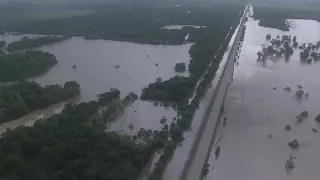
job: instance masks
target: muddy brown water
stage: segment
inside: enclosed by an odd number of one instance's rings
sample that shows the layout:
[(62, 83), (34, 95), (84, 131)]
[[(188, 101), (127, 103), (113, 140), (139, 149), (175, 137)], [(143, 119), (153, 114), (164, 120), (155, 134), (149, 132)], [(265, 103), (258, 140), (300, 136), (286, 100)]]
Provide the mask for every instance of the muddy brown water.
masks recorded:
[(181, 174), (185, 167), (185, 164), (189, 158), (189, 154), (191, 150), (195, 140), (196, 136), (203, 121), (203, 118), (212, 98), (214, 92), (227, 60), (230, 51), (233, 44), (235, 38), (235, 34), (233, 34), (227, 49), (220, 64), (215, 76), (211, 84), (210, 88), (208, 88), (206, 93), (201, 102), (192, 122), (190, 130), (184, 133), (184, 137), (185, 139), (179, 146), (176, 150), (172, 159), (167, 166), (164, 173), (163, 178), (165, 180), (177, 180), (180, 178)]
[[(112, 88), (118, 88), (121, 92), (122, 99), (130, 92), (134, 92), (140, 96), (142, 88), (155, 81), (157, 77), (161, 77), (164, 81), (176, 75), (188, 76), (189, 72), (181, 73), (175, 73), (174, 68), (175, 64), (181, 62), (189, 63), (190, 57), (188, 52), (192, 44), (185, 44), (177, 46), (149, 45), (145, 45), (126, 42), (121, 42), (102, 40), (88, 40), (78, 37), (74, 37), (65, 41), (43, 46), (38, 49), (55, 54), (59, 63), (43, 75), (28, 79), (43, 85), (58, 84), (62, 84), (67, 81), (75, 80), (81, 85), (81, 95), (78, 102), (96, 100), (97, 94), (108, 91)], [(160, 119), (166, 115), (168, 125), (177, 114), (171, 107), (155, 106), (150, 102), (138, 100), (125, 110), (123, 115), (116, 121), (110, 125), (110, 130), (120, 131), (130, 134), (135, 134), (140, 128), (151, 129), (161, 129), (164, 125), (160, 124)], [(56, 110), (57, 106), (52, 106), (52, 108), (48, 108), (43, 112), (38, 111), (24, 117), (20, 118), (14, 123), (9, 122), (3, 127), (7, 127), (28, 124), (28, 122), (43, 116), (49, 116)], [(6, 35), (3, 39), (8, 43), (18, 40), (25, 36), (32, 37), (37, 35)], [(129, 130), (128, 125), (134, 124), (134, 130)], [(76, 65), (76, 69), (72, 69), (73, 65)], [(158, 62), (158, 66), (154, 65)], [(120, 67), (116, 68), (117, 64)]]
[[(307, 42), (315, 43), (320, 40), (320, 23), (312, 20), (288, 20), (292, 28), (288, 33), (275, 29), (260, 27), (257, 20), (248, 19), (245, 38), (239, 61), (239, 66), (235, 66), (234, 82), (230, 85), (225, 101), (226, 113), (222, 118), (227, 117), (227, 126), (221, 125), (208, 162), (210, 166), (208, 176), (204, 179), (211, 180), (215, 179), (224, 180), (281, 180), (299, 180), (303, 179), (312, 180), (319, 179), (320, 156), (318, 156), (320, 149), (320, 133), (315, 133), (310, 130), (314, 128), (320, 129), (320, 124), (316, 123), (315, 117), (320, 111), (319, 107), (320, 99), (320, 85), (318, 79), (320, 66), (320, 62), (314, 62), (310, 64), (301, 63), (299, 55), (301, 51), (297, 50), (287, 63), (284, 59), (274, 60), (269, 59), (264, 63), (257, 60), (256, 53), (261, 50), (262, 44), (268, 44), (264, 37), (269, 33), (274, 37), (278, 35), (295, 35), (299, 44)], [(295, 94), (298, 85), (303, 86), (303, 90), (310, 94), (308, 98), (296, 99)], [(294, 161), (295, 167), (291, 172), (286, 170), (285, 163), (291, 153), (296, 157)], [(305, 110), (309, 111), (309, 117), (301, 123), (297, 123), (296, 116)], [(300, 147), (294, 151), (288, 146), (288, 142), (296, 138), (300, 143)], [(215, 160), (215, 149), (219, 146), (221, 147), (220, 156)], [(291, 125), (292, 131), (284, 131), (285, 125)], [(287, 86), (292, 88), (290, 92), (283, 90)], [(271, 134), (271, 139), (267, 136)]]

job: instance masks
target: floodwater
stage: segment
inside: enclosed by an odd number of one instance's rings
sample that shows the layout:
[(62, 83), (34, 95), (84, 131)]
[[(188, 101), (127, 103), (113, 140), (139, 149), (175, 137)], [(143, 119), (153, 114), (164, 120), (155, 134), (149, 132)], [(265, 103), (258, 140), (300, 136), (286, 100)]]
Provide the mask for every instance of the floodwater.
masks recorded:
[[(262, 44), (268, 44), (264, 37), (269, 33), (274, 37), (278, 35), (295, 35), (299, 44), (307, 42), (315, 43), (320, 40), (320, 22), (308, 20), (288, 20), (292, 28), (289, 33), (275, 29), (260, 27), (257, 20), (249, 19), (239, 61), (239, 66), (235, 67), (234, 81), (229, 88), (225, 102), (225, 116), (227, 120), (227, 126), (219, 128), (208, 162), (210, 171), (205, 179), (210, 180), (218, 179), (223, 180), (268, 180), (295, 180), (308, 179), (312, 180), (319, 179), (320, 156), (318, 155), (320, 150), (320, 133), (311, 132), (312, 127), (320, 130), (320, 124), (316, 124), (315, 117), (320, 111), (319, 107), (320, 99), (320, 85), (317, 79), (319, 75), (320, 63), (315, 62), (311, 64), (301, 63), (299, 55), (301, 50), (297, 49), (288, 62), (283, 59), (275, 60), (268, 59), (264, 62), (257, 61), (256, 53), (261, 50)], [(298, 85), (303, 86), (303, 90), (311, 95), (307, 98), (296, 99), (295, 94)], [(294, 160), (295, 168), (289, 171), (285, 169), (285, 164), (291, 153), (297, 158)], [(305, 110), (309, 111), (309, 117), (300, 124), (295, 117)], [(297, 149), (291, 149), (287, 143), (296, 138), (301, 146)], [(215, 149), (218, 145), (222, 148), (220, 154), (216, 160)], [(284, 130), (285, 125), (290, 125), (293, 129), (289, 132)], [(283, 89), (287, 86), (292, 89), (289, 93)]]
[(60, 113), (63, 109), (66, 103), (76, 103), (79, 101), (79, 97), (75, 97), (77, 98), (74, 98), (64, 102), (58, 103), (47, 108), (40, 109), (31, 113), (27, 114), (27, 115), (11, 121), (3, 123), (0, 124), (0, 134), (1, 134), (7, 130), (9, 128), (14, 128), (21, 125), (28, 126), (33, 126), (34, 122), (40, 119), (49, 117), (53, 115), (54, 114)]
[[(220, 61), (219, 67), (213, 80), (211, 86), (207, 89), (206, 93), (199, 106), (199, 108), (196, 112), (193, 121), (191, 125), (191, 129), (183, 134), (185, 139), (179, 146), (176, 150), (172, 159), (166, 168), (163, 176), (163, 180), (177, 180), (180, 178), (181, 174), (184, 169), (184, 166), (187, 161), (189, 157), (189, 153), (193, 146), (195, 139), (203, 120), (203, 117), (207, 108), (212, 100), (212, 97), (225, 65), (230, 51), (234, 42), (236, 33), (234, 33), (229, 43), (226, 51), (221, 62)], [(237, 32), (237, 29), (234, 31)]]
[[(77, 81), (81, 87), (81, 94), (79, 98), (79, 102), (96, 100), (98, 94), (108, 91), (112, 88), (118, 88), (121, 92), (121, 98), (123, 98), (130, 92), (134, 92), (140, 96), (142, 88), (155, 81), (157, 77), (161, 77), (164, 81), (176, 75), (188, 76), (189, 72), (179, 73), (175, 73), (174, 68), (176, 63), (183, 62), (189, 65), (190, 57), (188, 52), (192, 44), (184, 44), (179, 46), (147, 45), (137, 44), (126, 42), (122, 42), (102, 40), (88, 40), (78, 37), (74, 37), (65, 41), (43, 46), (38, 49), (54, 54), (57, 58), (58, 64), (48, 71), (46, 74), (29, 79), (42, 85), (59, 84), (63, 84), (67, 81)], [(122, 116), (118, 120), (111, 124), (111, 130), (119, 131), (123, 131), (128, 134), (137, 132), (140, 128), (151, 129), (159, 129), (163, 127), (160, 123), (160, 119), (166, 115), (169, 124), (177, 114), (172, 108), (160, 106), (156, 107), (150, 102), (144, 102), (137, 99), (131, 106), (127, 108)], [(18, 40), (26, 35), (20, 35), (16, 36), (8, 35), (3, 38), (8, 43)], [(128, 127), (132, 123), (135, 128), (131, 131)], [(29, 121), (29, 115), (24, 121)], [(71, 68), (76, 64), (76, 69)]]

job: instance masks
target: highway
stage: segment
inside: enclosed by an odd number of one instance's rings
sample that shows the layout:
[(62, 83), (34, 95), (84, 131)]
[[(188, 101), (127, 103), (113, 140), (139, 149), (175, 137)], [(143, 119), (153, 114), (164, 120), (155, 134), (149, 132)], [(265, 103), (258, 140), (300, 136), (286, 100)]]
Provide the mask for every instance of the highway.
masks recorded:
[(206, 163), (211, 151), (212, 143), (214, 139), (215, 133), (215, 129), (217, 122), (219, 118), (220, 110), (223, 104), (226, 93), (229, 85), (232, 81), (234, 69), (234, 60), (237, 54), (237, 47), (238, 47), (245, 21), (248, 5), (243, 13), (243, 17), (241, 20), (235, 40), (229, 55), (227, 61), (216, 90), (216, 95), (213, 101), (214, 101), (208, 119), (203, 121), (205, 124), (204, 129), (201, 134), (201, 137), (197, 145), (195, 153), (191, 160), (190, 164), (187, 168), (186, 174), (182, 179), (189, 180), (198, 180), (201, 178), (203, 166)]

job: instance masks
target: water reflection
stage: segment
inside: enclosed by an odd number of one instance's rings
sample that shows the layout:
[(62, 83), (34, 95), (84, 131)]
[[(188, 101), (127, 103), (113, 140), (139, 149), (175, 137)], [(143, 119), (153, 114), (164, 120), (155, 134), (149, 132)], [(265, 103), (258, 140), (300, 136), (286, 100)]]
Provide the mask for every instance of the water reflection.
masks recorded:
[[(320, 140), (317, 133), (312, 132), (312, 128), (320, 129), (320, 125), (315, 122), (314, 118), (319, 112), (320, 93), (319, 95), (320, 84), (314, 79), (319, 75), (320, 63), (306, 64), (301, 64), (299, 55), (300, 51), (296, 50), (292, 57), (287, 62), (282, 59), (276, 61), (268, 59), (265, 63), (261, 62), (257, 62), (257, 51), (261, 50), (261, 45), (266, 43), (265, 37), (268, 32), (273, 37), (284, 34), (297, 36), (297, 41), (300, 43), (310, 42), (314, 43), (320, 40), (320, 23), (315, 21), (307, 20), (288, 20), (292, 28), (289, 32), (282, 32), (276, 29), (266, 28), (258, 26), (258, 21), (248, 20), (245, 38), (239, 62), (239, 66), (235, 67), (234, 80), (228, 91), (226, 98), (225, 105), (227, 112), (222, 118), (227, 117), (227, 123), (225, 127), (221, 126), (218, 132), (216, 140), (209, 159), (210, 171), (206, 179), (231, 180), (229, 179), (245, 180), (268, 179), (297, 180), (305, 178), (310, 179), (318, 179), (319, 175), (318, 169), (320, 161), (320, 157), (317, 155), (320, 148)], [(310, 98), (297, 100), (295, 97), (298, 83), (302, 85), (304, 91), (310, 93)], [(291, 153), (296, 157), (295, 162), (296, 167), (290, 172), (285, 171), (285, 163)], [(309, 110), (309, 118), (302, 123), (296, 123), (296, 116), (305, 110)], [(296, 138), (300, 143), (300, 148), (294, 151), (289, 148), (288, 142)], [(218, 159), (215, 159), (215, 150), (218, 145), (222, 148)], [(292, 131), (284, 131), (285, 125), (291, 125)], [(283, 90), (287, 86), (292, 88), (290, 92)]]

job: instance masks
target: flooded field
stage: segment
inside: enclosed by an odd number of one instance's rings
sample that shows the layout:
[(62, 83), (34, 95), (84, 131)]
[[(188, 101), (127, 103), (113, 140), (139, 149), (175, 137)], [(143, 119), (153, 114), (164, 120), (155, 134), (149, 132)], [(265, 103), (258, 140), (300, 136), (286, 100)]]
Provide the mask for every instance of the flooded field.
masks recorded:
[[(275, 29), (260, 27), (257, 20), (249, 19), (239, 61), (239, 66), (235, 66), (234, 80), (228, 91), (225, 102), (225, 116), (221, 117), (221, 123), (226, 117), (226, 126), (221, 124), (208, 163), (210, 167), (206, 179), (211, 180), (215, 179), (224, 180), (238, 179), (236, 180), (279, 179), (284, 180), (319, 179), (320, 157), (318, 153), (320, 149), (320, 134), (311, 129), (320, 130), (320, 124), (315, 121), (315, 117), (320, 113), (319, 105), (320, 101), (320, 85), (317, 79), (320, 67), (320, 62), (305, 63), (300, 60), (300, 49), (295, 49), (293, 55), (287, 60), (281, 59), (268, 59), (264, 61), (257, 60), (257, 52), (261, 50), (263, 44), (268, 45), (269, 41), (265, 40), (268, 33), (274, 38), (278, 35), (288, 35), (297, 36), (297, 43), (315, 43), (320, 40), (320, 22), (308, 20), (288, 20), (291, 26), (291, 31), (285, 32)], [(293, 161), (295, 166), (292, 170), (286, 170), (285, 164), (291, 154), (296, 157)], [(302, 90), (310, 95), (299, 98), (295, 96), (299, 84)], [(288, 143), (296, 138), (301, 146), (296, 149), (289, 148)], [(308, 111), (308, 116), (301, 122), (297, 122), (297, 116), (304, 111)], [(286, 125), (292, 126), (290, 132), (284, 129)], [(287, 87), (291, 87), (291, 92), (283, 89)], [(221, 149), (220, 153), (216, 153), (217, 146)]]
[[(54, 54), (57, 58), (58, 64), (45, 74), (31, 79), (42, 85), (59, 84), (74, 80), (80, 84), (81, 88), (81, 95), (78, 102), (96, 100), (97, 94), (108, 91), (112, 88), (118, 88), (121, 92), (121, 98), (123, 98), (130, 92), (134, 92), (140, 96), (142, 88), (155, 81), (157, 77), (161, 77), (164, 81), (176, 75), (183, 75), (187, 76), (189, 72), (179, 73), (175, 73), (174, 68), (176, 63), (182, 62), (189, 64), (190, 58), (188, 52), (192, 44), (185, 44), (180, 46), (144, 45), (125, 42), (121, 42), (101, 40), (87, 40), (77, 37), (73, 37), (72, 39), (38, 48), (39, 49)], [(158, 129), (164, 127), (160, 123), (160, 119), (166, 115), (169, 125), (176, 113), (172, 108), (160, 106), (155, 107), (153, 103), (137, 100), (125, 111), (121, 118), (110, 125), (110, 130), (122, 131), (129, 133), (136, 133), (140, 128), (151, 129)], [(8, 43), (18, 40), (26, 35), (8, 35), (3, 38)], [(128, 129), (129, 124), (133, 124), (135, 128), (132, 131)], [(26, 116), (25, 122), (29, 121), (30, 116)], [(40, 114), (36, 116), (46, 116), (51, 114)], [(76, 65), (76, 69), (72, 69), (73, 65)], [(20, 118), (19, 122), (24, 122)]]

